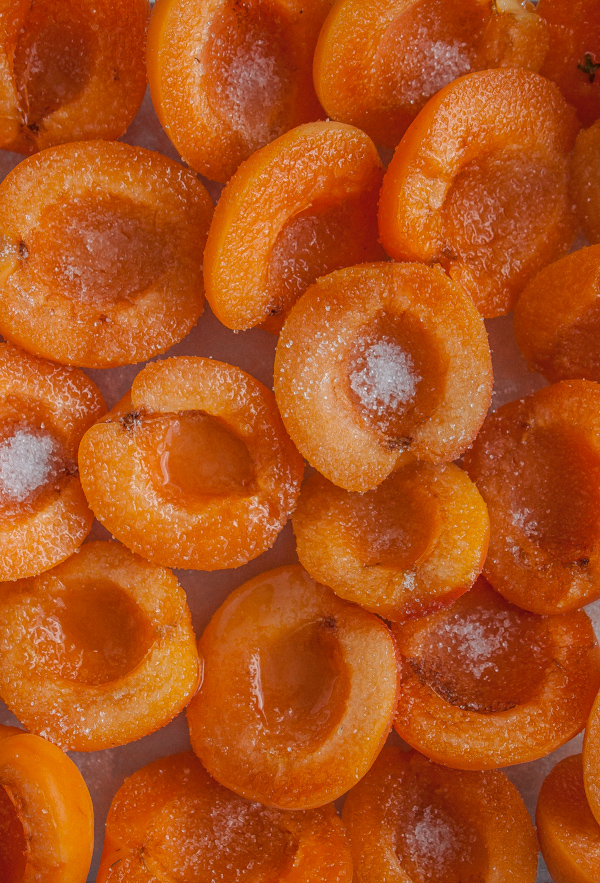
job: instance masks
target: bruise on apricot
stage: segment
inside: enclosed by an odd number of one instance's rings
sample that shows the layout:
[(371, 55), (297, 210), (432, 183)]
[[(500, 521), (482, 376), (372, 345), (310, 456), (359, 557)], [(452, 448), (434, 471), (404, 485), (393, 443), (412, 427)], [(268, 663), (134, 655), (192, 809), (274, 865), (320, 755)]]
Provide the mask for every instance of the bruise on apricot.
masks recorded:
[(571, 157), (571, 189), (579, 222), (590, 244), (600, 244), (600, 119), (586, 129), (582, 130), (577, 137)]

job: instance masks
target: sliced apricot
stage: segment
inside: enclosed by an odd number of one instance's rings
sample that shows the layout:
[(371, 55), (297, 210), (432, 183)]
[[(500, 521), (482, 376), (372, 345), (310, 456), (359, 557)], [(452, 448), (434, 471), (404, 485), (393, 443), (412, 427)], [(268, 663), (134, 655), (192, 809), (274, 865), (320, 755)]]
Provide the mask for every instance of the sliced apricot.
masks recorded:
[(149, 364), (134, 379), (131, 393), (85, 435), (78, 452), (84, 492), (97, 518), (124, 544), (141, 555), (165, 566), (206, 570), (241, 566), (272, 546), (296, 504), (304, 463), (285, 432), (272, 392), (239, 368), (201, 357), (180, 357)]
[(100, 138), (111, 140), (123, 135), (141, 105), (146, 85), (144, 52), (147, 22), (150, 9), (148, 0), (52, 0), (0, 0), (0, 146), (6, 149), (28, 153), (66, 142)]
[(588, 129), (582, 130), (577, 137), (571, 157), (571, 188), (579, 221), (589, 242), (593, 244), (600, 244), (600, 119)]
[(481, 770), (516, 764), (544, 757), (583, 730), (600, 684), (600, 653), (591, 622), (582, 610), (548, 617), (536, 615), (510, 604), (481, 579), (450, 607), (423, 618), (392, 627), (403, 657), (402, 688), (395, 725), (398, 732), (409, 744), (437, 762), (454, 768)]
[(1, 182), (0, 192), (0, 334), (34, 353), (62, 363), (90, 367), (110, 367), (138, 362), (162, 352), (183, 338), (197, 321), (203, 307), (202, 256), (213, 207), (207, 192), (194, 174), (158, 153), (125, 144), (97, 141), (61, 145), (24, 160)]
[(568, 380), (546, 387), (523, 399), (505, 404), (488, 417), (472, 448), (465, 456), (464, 465), (487, 503), (490, 519), (490, 541), (484, 571), (496, 589), (510, 601), (533, 612), (551, 614), (581, 607), (600, 597), (600, 386), (587, 380)]
[(192, 747), (210, 773), (222, 784), (244, 797), (285, 809), (307, 809), (322, 806), (340, 796), (365, 774), (379, 752), (391, 728), (398, 692), (397, 662), (394, 642), (387, 626), (374, 615), (337, 597), (329, 588), (316, 584), (299, 566), (288, 566), (261, 574), (235, 590), (214, 615), (198, 644), (205, 678), (187, 710)]
[(484, 883), (533, 883), (536, 879), (538, 850), (535, 832), (522, 798), (503, 772), (497, 770), (484, 772), (456, 770), (437, 765), (415, 752), (390, 747), (384, 749), (369, 772), (349, 793), (344, 804), (343, 819), (347, 829), (355, 866), (356, 879), (364, 883), (410, 883), (472, 881)]
[(167, 724), (187, 703), (198, 685), (199, 667), (190, 614), (184, 593), (172, 572), (148, 563), (118, 544), (98, 541), (83, 545), (77, 554), (43, 575), (2, 585), (0, 602), (0, 695), (16, 716), (30, 730), (69, 750), (92, 751), (129, 743)]
[(300, 562), (314, 579), (332, 588), (339, 596), (359, 604), (387, 619), (396, 620), (423, 615), (450, 603), (471, 586), (481, 571), (487, 550), (489, 523), (486, 506), (476, 488), (463, 471), (452, 464), (434, 465), (416, 461), (394, 472), (374, 490), (359, 494), (340, 489), (317, 473), (304, 482), (292, 519)]
[(5, 883), (54, 883), (85, 883), (91, 862), (93, 847), (93, 807), (88, 789), (77, 767), (59, 748), (36, 735), (28, 734), (11, 727), (0, 726), (0, 879)]
[(585, 789), (590, 810), (600, 826), (600, 692), (594, 702), (586, 727), (583, 746), (583, 773)]
[(492, 0), (490, 9), (491, 15), (485, 28), (479, 48), (478, 68), (517, 67), (536, 72), (540, 70), (547, 54), (549, 39), (547, 22), (538, 15), (534, 0)]
[(318, 280), (293, 306), (279, 339), (275, 361), (275, 395), (287, 430), (304, 457), (333, 483), (348, 490), (362, 492), (380, 484), (396, 467), (416, 457), (436, 463), (454, 460), (472, 443), (490, 403), (492, 379), (489, 347), (484, 325), (470, 298), (439, 269), (417, 264), (376, 263), (340, 270)]
[(489, 317), (509, 313), (526, 282), (545, 265), (568, 251), (577, 231), (568, 184), (568, 159), (578, 128), (573, 109), (569, 107), (555, 85), (539, 75), (515, 68), (488, 70), (467, 74), (442, 89), (428, 102), (398, 146), (384, 178), (379, 209), (379, 224), (382, 243), (393, 259), (438, 263), (470, 293), (482, 315)]
[(230, 329), (241, 330), (266, 322), (270, 330), (280, 330), (285, 315), (300, 295), (319, 277), (339, 268), (366, 261), (383, 259), (385, 254), (378, 241), (377, 202), (383, 176), (383, 169), (374, 144), (364, 133), (353, 127), (330, 121), (299, 126), (258, 151), (236, 171), (220, 197), (211, 226), (204, 257), (204, 275), (207, 298), (215, 315)]

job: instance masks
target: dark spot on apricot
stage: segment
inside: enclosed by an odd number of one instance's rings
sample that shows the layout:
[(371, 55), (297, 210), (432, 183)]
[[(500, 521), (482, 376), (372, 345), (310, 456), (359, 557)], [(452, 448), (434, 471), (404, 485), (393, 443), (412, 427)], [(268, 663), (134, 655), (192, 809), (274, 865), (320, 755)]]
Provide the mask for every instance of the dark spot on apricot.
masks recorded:
[(590, 562), (590, 558), (585, 556), (580, 558), (575, 562), (579, 567), (585, 568), (589, 566)]
[(24, 241), (20, 241), (18, 247), (19, 257), (24, 260), (28, 258), (29, 254), (28, 248)]
[(138, 428), (141, 424), (142, 420), (141, 412), (137, 411), (131, 411), (122, 416), (119, 421), (125, 431), (131, 431)]

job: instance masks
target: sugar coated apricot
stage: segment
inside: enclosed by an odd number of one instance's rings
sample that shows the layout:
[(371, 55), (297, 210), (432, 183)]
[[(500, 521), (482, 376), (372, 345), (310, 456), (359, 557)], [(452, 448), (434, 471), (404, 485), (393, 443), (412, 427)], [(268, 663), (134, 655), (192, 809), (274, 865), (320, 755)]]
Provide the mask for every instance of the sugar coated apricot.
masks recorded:
[(396, 653), (393, 639), (386, 625), (372, 614), (337, 597), (331, 590), (314, 582), (299, 566), (288, 566), (261, 574), (235, 590), (213, 616), (198, 645), (204, 672), (203, 683), (187, 709), (192, 747), (207, 769), (219, 782), (245, 797), (285, 809), (308, 809), (326, 804), (343, 794), (368, 771), (389, 733), (397, 701), (398, 681)]
[(464, 461), (466, 469), (486, 501), (490, 518), (490, 543), (484, 571), (496, 589), (512, 602), (531, 611), (549, 614), (581, 607), (600, 597), (599, 545), (600, 533), (600, 386), (590, 381), (570, 380), (548, 386), (523, 399), (507, 403), (488, 416), (480, 433)]
[(571, 189), (575, 204), (578, 219), (589, 242), (593, 244), (600, 244), (600, 119), (589, 128), (582, 130), (577, 137), (571, 157)]
[(470, 445), (482, 423), (491, 399), (492, 372), (489, 347), (484, 325), (470, 298), (439, 269), (417, 264), (374, 263), (340, 270), (316, 281), (292, 308), (279, 339), (275, 361), (275, 393), (282, 418), (293, 440), (305, 458), (333, 483), (350, 491), (363, 492), (380, 484), (396, 467), (416, 457), (436, 463), (454, 460)]
[(363, 883), (409, 883), (475, 881), (483, 883), (532, 883), (536, 880), (538, 848), (534, 829), (522, 799), (505, 774), (498, 770), (485, 772), (455, 770), (435, 764), (416, 752), (385, 747), (369, 772), (349, 793), (344, 804), (343, 820), (346, 825), (355, 867), (355, 879)]
[(240, 330), (265, 322), (270, 330), (280, 330), (284, 315), (298, 298), (318, 277), (342, 267), (384, 258), (385, 254), (378, 241), (377, 202), (383, 176), (383, 169), (374, 144), (367, 135), (354, 127), (332, 122), (316, 122), (297, 127), (255, 153), (235, 173), (221, 195), (211, 225), (204, 257), (204, 274), (207, 298), (216, 316), (229, 328)]
[(132, 742), (166, 724), (186, 705), (198, 685), (199, 662), (185, 594), (172, 573), (143, 560), (116, 543), (93, 542), (83, 546), (74, 556), (43, 575), (0, 586), (0, 696), (28, 729), (69, 750), (92, 751)]
[(589, 618), (581, 610), (553, 616), (537, 616), (508, 603), (482, 579), (446, 610), (393, 627), (402, 657), (402, 686), (395, 726), (402, 738), (431, 759), (454, 768), (482, 770), (522, 763), (547, 755), (583, 730), (600, 684), (600, 653)]
[(28, 154), (64, 142), (99, 138), (115, 139), (123, 135), (138, 110), (145, 92), (145, 39), (149, 8), (148, 0), (28, 0), (0, 0), (0, 147)]
[(91, 529), (93, 516), (87, 504), (78, 475), (77, 450), (83, 434), (106, 410), (101, 394), (93, 382), (77, 369), (59, 366), (30, 355), (7, 343), (0, 343), (0, 581), (12, 580), (37, 574), (52, 567), (69, 556), (83, 541)]
[(376, 489), (360, 494), (341, 490), (316, 472), (304, 484), (292, 519), (300, 562), (314, 579), (329, 586), (339, 595), (391, 620), (423, 615), (450, 603), (471, 586), (481, 571), (487, 550), (489, 523), (486, 506), (476, 488), (463, 471), (453, 464), (435, 465), (417, 461), (391, 473)]
[(488, 70), (465, 75), (446, 86), (429, 101), (398, 146), (384, 178), (379, 209), (380, 236), (385, 249), (396, 260), (416, 260), (439, 264), (470, 293), (483, 316), (490, 317), (509, 312), (526, 282), (545, 265), (568, 251), (577, 231), (568, 186), (568, 159), (578, 128), (573, 109), (569, 107), (555, 85), (539, 75), (515, 68)]
[(295, 506), (303, 473), (303, 461), (286, 434), (271, 391), (239, 368), (201, 357), (179, 357), (148, 364), (136, 377), (130, 393), (84, 436), (78, 453), (84, 492), (97, 518), (124, 544), (141, 555), (165, 566), (206, 570), (241, 566), (271, 547)]
[(6, 883), (85, 883), (92, 859), (93, 843), (93, 808), (89, 791), (77, 767), (59, 748), (36, 735), (28, 734), (11, 727), (0, 726), (0, 879)]
[(198, 320), (203, 305), (202, 252), (212, 213), (212, 204), (205, 188), (190, 171), (155, 152), (117, 142), (91, 141), (53, 147), (23, 161), (0, 184), (0, 334), (31, 352), (62, 363), (97, 368), (136, 363), (164, 351), (184, 337)]
[(594, 702), (587, 724), (584, 738), (583, 751), (583, 773), (585, 789), (588, 803), (591, 811), (600, 826), (600, 692)]
[(272, 880), (281, 883), (349, 883), (352, 879), (352, 862), (341, 823), (332, 804), (308, 811), (290, 812), (267, 807), (240, 797), (216, 782), (205, 770), (192, 751), (154, 761), (130, 776), (116, 794), (108, 815), (105, 843), (96, 883), (125, 883), (161, 880), (201, 880), (205, 883), (265, 883)]

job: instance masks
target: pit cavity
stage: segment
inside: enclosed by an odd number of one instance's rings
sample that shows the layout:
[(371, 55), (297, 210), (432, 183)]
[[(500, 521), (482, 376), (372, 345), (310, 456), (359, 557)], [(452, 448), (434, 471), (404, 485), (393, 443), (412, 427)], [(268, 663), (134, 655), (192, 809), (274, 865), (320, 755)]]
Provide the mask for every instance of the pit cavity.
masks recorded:
[(27, 844), (23, 826), (16, 809), (6, 789), (0, 785), (0, 879), (5, 883), (22, 883), (25, 875), (27, 860)]

